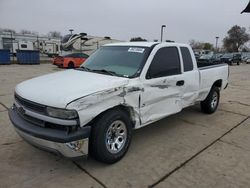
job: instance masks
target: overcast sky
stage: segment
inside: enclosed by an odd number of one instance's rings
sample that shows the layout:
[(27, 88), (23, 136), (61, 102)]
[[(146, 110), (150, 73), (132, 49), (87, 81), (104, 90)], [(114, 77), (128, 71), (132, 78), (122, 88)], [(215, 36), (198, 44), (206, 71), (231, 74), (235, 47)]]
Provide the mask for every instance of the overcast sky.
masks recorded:
[(249, 28), (250, 26), (250, 14), (239, 14), (248, 4), (249, 0), (0, 0), (0, 28), (10, 28), (18, 31), (25, 29), (39, 32), (41, 34), (45, 34), (51, 31), (55, 30), (59, 31), (63, 34), (68, 34), (71, 27), (77, 33), (84, 32), (90, 35), (103, 36), (109, 36), (112, 38), (123, 40), (128, 40), (132, 37), (140, 36), (151, 41), (160, 38), (160, 28), (162, 24), (167, 25), (164, 35), (164, 39), (170, 39), (179, 42), (187, 43), (191, 39), (215, 43), (215, 37), (218, 36), (222, 39), (230, 27), (236, 24)]

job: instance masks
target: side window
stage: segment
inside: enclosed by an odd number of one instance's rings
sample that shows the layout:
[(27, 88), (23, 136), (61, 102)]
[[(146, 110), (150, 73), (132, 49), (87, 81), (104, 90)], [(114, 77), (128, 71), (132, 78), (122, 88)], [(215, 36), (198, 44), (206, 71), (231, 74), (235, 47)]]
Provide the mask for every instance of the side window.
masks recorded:
[(181, 51), (183, 60), (184, 68), (184, 72), (190, 71), (193, 70), (193, 63), (191, 55), (189, 49), (186, 47), (181, 47)]
[(146, 77), (147, 79), (154, 78), (163, 77), (173, 75), (181, 74), (181, 67), (180, 62), (178, 49), (175, 47), (165, 47), (160, 49), (159, 49), (155, 55), (152, 61), (147, 74)]
[(21, 48), (27, 48), (27, 45), (25, 44), (21, 44)]

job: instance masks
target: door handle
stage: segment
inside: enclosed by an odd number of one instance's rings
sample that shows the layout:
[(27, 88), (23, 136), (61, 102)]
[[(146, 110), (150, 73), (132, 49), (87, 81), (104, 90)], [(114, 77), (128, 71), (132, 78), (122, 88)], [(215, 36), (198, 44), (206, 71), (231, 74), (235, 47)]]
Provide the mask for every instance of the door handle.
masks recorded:
[(176, 82), (176, 86), (183, 86), (185, 82), (184, 80), (180, 80)]

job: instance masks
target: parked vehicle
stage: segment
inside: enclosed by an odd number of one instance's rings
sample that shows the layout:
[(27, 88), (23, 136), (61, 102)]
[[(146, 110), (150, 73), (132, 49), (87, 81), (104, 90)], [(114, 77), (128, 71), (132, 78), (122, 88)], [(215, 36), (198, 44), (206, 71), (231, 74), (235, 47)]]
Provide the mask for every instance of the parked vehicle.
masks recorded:
[(9, 111), (10, 119), (19, 135), (33, 145), (51, 151), (62, 154), (67, 157), (80, 157), (89, 153), (96, 159), (106, 163), (114, 163), (121, 159), (127, 151), (131, 142), (132, 130), (140, 128), (173, 114), (180, 112), (182, 109), (200, 102), (201, 110), (205, 113), (210, 114), (215, 112), (219, 104), (220, 92), (227, 87), (229, 72), (227, 64), (197, 64), (193, 51), (189, 45), (172, 43), (131, 42), (133, 43), (120, 43), (105, 45), (92, 54), (80, 68), (71, 70), (62, 71), (42, 76), (25, 81), (17, 85), (15, 89), (15, 103)]
[(242, 56), (242, 61), (246, 63), (249, 63), (250, 59), (250, 53), (244, 53)]
[(198, 60), (198, 62), (203, 63), (219, 63), (221, 60), (221, 54), (209, 54), (205, 55), (202, 55)]
[(221, 59), (222, 64), (223, 63), (226, 63), (230, 65), (234, 64), (235, 63), (238, 65), (240, 65), (241, 60), (242, 62), (241, 55), (240, 53), (226, 53), (228, 54), (224, 54)]
[(246, 61), (247, 65), (248, 64), (250, 63), (250, 59), (249, 57)]
[(71, 53), (73, 54), (69, 54), (64, 56), (58, 56), (53, 58), (53, 64), (63, 68), (78, 68), (88, 57), (88, 55), (83, 53)]
[(199, 60), (200, 56), (201, 55), (197, 52), (194, 52), (195, 58), (197, 61)]
[(40, 53), (45, 54), (49, 55), (47, 56), (50, 57), (55, 57), (59, 55), (60, 49), (60, 43), (58, 41), (54, 40), (45, 40), (43, 41), (39, 41), (38, 44), (39, 49)]
[(16, 41), (12, 43), (13, 47), (13, 55), (16, 56), (17, 51), (20, 50), (28, 50), (26, 51), (34, 50), (33, 42), (28, 41), (27, 43), (27, 41), (23, 41), (17, 42)]

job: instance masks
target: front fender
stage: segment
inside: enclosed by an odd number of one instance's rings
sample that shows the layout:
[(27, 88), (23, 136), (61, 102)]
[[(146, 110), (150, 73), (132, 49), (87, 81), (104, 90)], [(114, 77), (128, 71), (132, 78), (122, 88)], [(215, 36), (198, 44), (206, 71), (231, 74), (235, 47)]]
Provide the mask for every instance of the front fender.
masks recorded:
[(120, 104), (124, 102), (123, 95), (123, 89), (121, 86), (120, 88), (116, 88), (98, 92), (81, 98), (74, 101), (67, 105), (68, 110), (69, 109), (73, 109), (77, 110), (78, 114), (79, 114), (80, 124), (82, 126), (86, 125), (88, 123), (98, 115), (104, 111)]
[(135, 127), (138, 127), (140, 123), (139, 106), (138, 107), (139, 93), (137, 92), (128, 92), (129, 90), (127, 88), (123, 87), (116, 87), (118, 88), (113, 88), (108, 90), (102, 91), (83, 97), (72, 102), (67, 105), (68, 110), (69, 109), (73, 109), (77, 110), (78, 114), (79, 114), (80, 124), (81, 127), (85, 125), (95, 118), (96, 117), (103, 112), (104, 112), (109, 109), (113, 108), (117, 106), (122, 105), (126, 107), (130, 107), (128, 108), (133, 110), (131, 112), (132, 119), (135, 123)]

